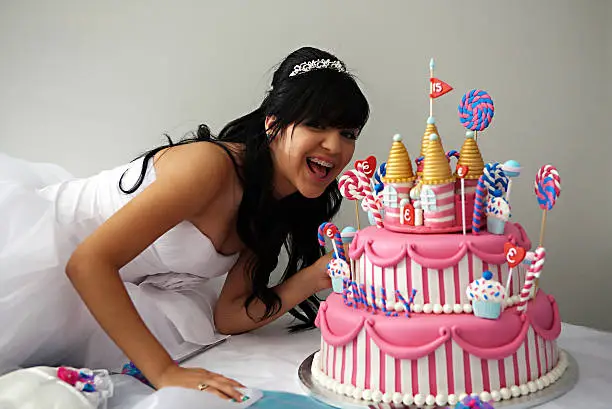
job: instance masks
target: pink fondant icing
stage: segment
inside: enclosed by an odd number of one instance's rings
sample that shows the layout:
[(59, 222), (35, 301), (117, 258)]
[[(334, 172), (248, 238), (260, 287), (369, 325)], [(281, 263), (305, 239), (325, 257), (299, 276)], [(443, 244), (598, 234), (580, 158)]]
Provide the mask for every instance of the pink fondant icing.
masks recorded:
[[(429, 211), (425, 210), (424, 213), (424, 226), (433, 227), (437, 228), (453, 226), (455, 225), (454, 196), (454, 182), (442, 185), (428, 187), (432, 189), (436, 196), (436, 207), (451, 205), (448, 209), (444, 210)], [(441, 220), (442, 218), (446, 218), (451, 217), (449, 220)], [(443, 195), (449, 195), (446, 197), (438, 198)]]
[(382, 267), (390, 267), (398, 264), (404, 257), (408, 256), (424, 267), (436, 269), (443, 269), (457, 264), (466, 252), (470, 251), (486, 262), (492, 264), (501, 264), (505, 263), (504, 244), (508, 241), (527, 249), (531, 248), (531, 243), (522, 227), (518, 224), (507, 223), (505, 235), (494, 235), (484, 232), (478, 235), (444, 234), (418, 235), (407, 235), (390, 231), (386, 229), (379, 229), (374, 226), (370, 226), (358, 232), (349, 248), (349, 258), (358, 259), (365, 251), (372, 264)]
[(471, 380), (472, 380), (471, 367), (469, 358), (469, 354), (465, 351), (462, 351), (464, 364), (465, 378), (465, 390), (467, 391), (471, 391), (473, 390)]
[(481, 360), (481, 370), (483, 378), (483, 384), (484, 390), (489, 391), (491, 390), (490, 383), (490, 376), (489, 372), (488, 361), (484, 360)]
[[(397, 317), (386, 317), (383, 313), (373, 314), (362, 309), (355, 310), (344, 305), (342, 298), (339, 294), (331, 294), (321, 306), (316, 322), (326, 343), (336, 346), (342, 346), (354, 340), (365, 325), (367, 333), (383, 352), (396, 358), (409, 359), (418, 359), (432, 353), (447, 340), (451, 339), (459, 345), (465, 352), (483, 359), (502, 359), (513, 354), (525, 342), (528, 330), (531, 326), (537, 334), (548, 340), (556, 339), (560, 333), (561, 323), (556, 303), (540, 290), (537, 297), (529, 303), (526, 313), (518, 313), (515, 307), (506, 309), (497, 321), (478, 318), (471, 314), (445, 315), (411, 314), (410, 319), (401, 315)], [(537, 323), (550, 323), (549, 327), (543, 327)]]
[[(472, 332), (470, 339), (481, 341), (476, 344), (469, 341), (464, 337), (459, 326), (454, 326), (451, 330), (453, 339), (462, 349), (470, 354), (487, 359), (501, 359), (515, 352), (525, 341), (529, 326), (528, 320), (524, 319), (522, 324), (518, 333), (513, 334), (498, 328), (497, 331), (503, 333), (507, 336), (515, 335), (508, 343), (498, 346), (486, 346), (482, 344), (489, 344), (483, 341), (489, 333), (485, 330), (478, 336)], [(493, 324), (495, 321), (491, 321)]]
[(409, 347), (393, 343), (393, 341), (400, 341), (395, 339), (392, 341), (378, 333), (374, 324), (366, 320), (366, 334), (370, 335), (379, 348), (387, 354), (399, 359), (418, 359), (431, 353), (450, 338), (450, 331), (444, 327), (439, 330), (439, 336), (431, 341), (422, 345)]
[[(385, 224), (384, 228), (390, 231), (405, 233), (420, 234), (444, 234), (462, 232), (462, 225), (455, 225), (444, 227), (434, 227), (436, 228), (421, 225), (421, 226), (400, 225), (398, 221), (397, 223), (392, 222), (391, 224)], [(469, 232), (471, 229), (471, 225), (466, 227)], [(394, 219), (390, 219), (393, 221)]]
[(538, 371), (538, 377), (541, 377), (542, 375), (542, 368), (540, 362), (540, 354), (538, 342), (538, 337), (535, 337), (535, 343), (536, 359)]
[(315, 325), (321, 329), (321, 331), (326, 333), (325, 341), (330, 345), (339, 346), (347, 344), (357, 337), (362, 327), (365, 320), (364, 316), (353, 314), (355, 319), (351, 319), (352, 317), (348, 316), (341, 320), (330, 320), (334, 324), (330, 326), (328, 321), (326, 312), (328, 308), (329, 304), (325, 302), (321, 304), (319, 313), (315, 320)]
[(447, 377), (448, 390), (453, 391), (455, 390), (454, 381), (453, 371), (452, 350), (452, 346), (451, 342), (447, 342), (445, 346), (446, 357), (446, 361)]
[[(371, 367), (371, 361), (372, 363), (371, 355), (370, 338), (368, 333), (366, 330), (365, 345), (365, 389), (370, 389)], [(367, 326), (367, 322), (366, 320), (366, 324)]]
[(503, 359), (499, 359), (498, 361), (499, 375), (500, 381), (500, 385), (507, 385), (505, 369), (505, 360)]
[(546, 297), (549, 301), (552, 308), (552, 316), (545, 311), (545, 302), (530, 302), (527, 309), (533, 309), (530, 311), (526, 311), (526, 313), (530, 318), (531, 323), (534, 330), (538, 335), (547, 340), (553, 340), (559, 337), (562, 328), (560, 315), (557, 303), (552, 295), (544, 295), (540, 290), (537, 295), (536, 300), (542, 297)]

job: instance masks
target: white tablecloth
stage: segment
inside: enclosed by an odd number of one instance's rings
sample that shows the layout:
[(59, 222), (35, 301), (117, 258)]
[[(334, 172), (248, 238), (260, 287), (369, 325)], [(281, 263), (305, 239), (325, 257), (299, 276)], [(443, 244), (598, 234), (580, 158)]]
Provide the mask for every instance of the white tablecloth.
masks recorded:
[[(305, 393), (298, 380), (297, 370), (301, 362), (320, 347), (320, 333), (317, 329), (290, 335), (286, 329), (291, 319), (283, 317), (276, 322), (251, 333), (231, 337), (224, 343), (185, 362), (185, 366), (198, 366), (234, 378), (248, 386), (265, 390), (277, 390), (301, 394)], [(544, 409), (574, 409), (578, 407), (586, 409), (605, 408), (612, 408), (612, 334), (574, 325), (564, 324), (558, 344), (575, 358), (579, 367), (579, 381), (572, 390), (558, 399), (541, 406)]]
[[(306, 395), (300, 384), (297, 372), (300, 364), (311, 354), (320, 348), (320, 333), (318, 329), (295, 334), (288, 333), (287, 328), (291, 321), (288, 315), (265, 327), (251, 333), (230, 337), (227, 341), (184, 362), (183, 366), (202, 367), (235, 379), (249, 387), (266, 391), (281, 391)], [(579, 381), (573, 389), (556, 400), (539, 406), (544, 409), (612, 409), (612, 334), (574, 325), (564, 324), (558, 344), (573, 356), (578, 363), (579, 369)], [(132, 409), (138, 404), (148, 398), (154, 391), (133, 378), (122, 375), (115, 375), (116, 391), (115, 397), (109, 402), (109, 409)], [(169, 409), (182, 406), (173, 400), (172, 404), (150, 407)]]

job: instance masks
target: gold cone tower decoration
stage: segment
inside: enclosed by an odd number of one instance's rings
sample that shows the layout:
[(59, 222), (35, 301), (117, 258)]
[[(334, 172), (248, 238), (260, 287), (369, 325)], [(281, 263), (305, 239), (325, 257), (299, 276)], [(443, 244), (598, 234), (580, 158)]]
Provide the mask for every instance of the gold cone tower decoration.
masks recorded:
[(431, 134), (429, 138), (429, 142), (424, 154), (423, 169), (421, 180), (423, 185), (437, 185), (455, 182), (455, 178), (452, 173), (450, 167), (449, 162), (445, 154), (441, 141), (437, 134)]
[[(429, 139), (430, 135), (435, 134), (439, 137), (439, 133), (437, 127), (435, 123), (435, 118), (430, 116), (427, 121), (426, 129), (422, 139), (421, 149), (420, 154), (421, 157), (425, 155), (426, 150), (429, 144)], [(440, 138), (440, 143), (442, 142)]]
[(468, 167), (468, 172), (465, 179), (478, 179), (482, 174), (483, 176), (484, 162), (480, 151), (474, 136), (474, 132), (468, 131), (466, 133), (466, 137), (460, 152), (460, 157), (457, 164)]
[(413, 172), (411, 160), (408, 152), (403, 144), (401, 135), (394, 135), (392, 146), (386, 164), (385, 176), (382, 179), (384, 183), (405, 183), (414, 181), (416, 177)]

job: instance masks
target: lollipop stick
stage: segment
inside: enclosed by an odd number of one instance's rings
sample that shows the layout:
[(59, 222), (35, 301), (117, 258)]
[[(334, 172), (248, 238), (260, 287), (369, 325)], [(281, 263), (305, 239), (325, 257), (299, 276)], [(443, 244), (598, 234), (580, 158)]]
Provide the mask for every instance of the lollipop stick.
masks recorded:
[(538, 247), (542, 247), (544, 238), (546, 221), (547, 215), (547, 211), (546, 208), (543, 212), (542, 222), (541, 226), (539, 243)]
[(355, 208), (357, 224), (357, 229), (360, 230), (360, 224), (359, 215), (358, 202), (359, 201), (355, 200)]
[(332, 239), (332, 244), (334, 251), (335, 257), (339, 259), (340, 258), (339, 255), (338, 250), (334, 241)]
[(478, 135), (478, 131), (474, 131), (474, 138), (477, 143)]
[[(538, 247), (542, 247), (544, 238), (546, 221), (547, 215), (547, 211), (545, 208), (543, 211), (542, 223), (541, 226), (539, 243)], [(537, 293), (539, 286), (539, 279), (538, 277), (535, 281), (535, 290), (534, 294)]]
[(462, 217), (463, 235), (466, 235), (466, 222), (465, 195), (465, 189), (464, 178), (461, 178), (461, 190), (462, 210)]
[(508, 178), (508, 184), (506, 194), (506, 200), (509, 201), (511, 188), (512, 184), (512, 179), (510, 178)]
[(432, 79), (434, 75), (434, 70), (433, 61), (434, 60), (430, 61), (430, 97), (429, 116), (432, 117), (433, 115), (433, 98), (431, 95), (433, 92), (433, 83), (431, 79)]
[(509, 288), (511, 283), (513, 268), (510, 268), (509, 270), (507, 282), (505, 289), (507, 296), (509, 293)]

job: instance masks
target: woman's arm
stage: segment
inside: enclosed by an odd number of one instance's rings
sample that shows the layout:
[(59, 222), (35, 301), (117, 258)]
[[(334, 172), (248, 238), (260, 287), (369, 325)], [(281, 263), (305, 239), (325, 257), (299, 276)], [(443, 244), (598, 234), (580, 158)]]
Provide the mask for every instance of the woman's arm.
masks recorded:
[(215, 308), (214, 318), (217, 330), (224, 334), (236, 334), (246, 332), (258, 328), (275, 320), (312, 295), (331, 286), (331, 282), (327, 273), (327, 264), (331, 259), (332, 253), (325, 255), (312, 265), (300, 271), (272, 289), (280, 298), (282, 305), (278, 312), (271, 316), (262, 320), (265, 310), (265, 306), (261, 300), (255, 298), (249, 306), (248, 315), (244, 303), (251, 292), (250, 281), (246, 269), (246, 265), (252, 253), (245, 251), (240, 257), (238, 261), (228, 274)]
[(238, 399), (241, 395), (208, 373), (180, 373), (169, 355), (148, 329), (134, 307), (119, 275), (120, 268), (129, 262), (167, 231), (182, 221), (191, 219), (205, 210), (232, 175), (232, 165), (224, 152), (211, 144), (192, 144), (169, 149), (157, 165), (157, 176), (156, 180), (111, 217), (78, 247), (67, 264), (66, 273), (94, 317), (110, 337), (156, 387), (173, 385), (194, 388), (203, 382), (223, 390), (226, 394)]

